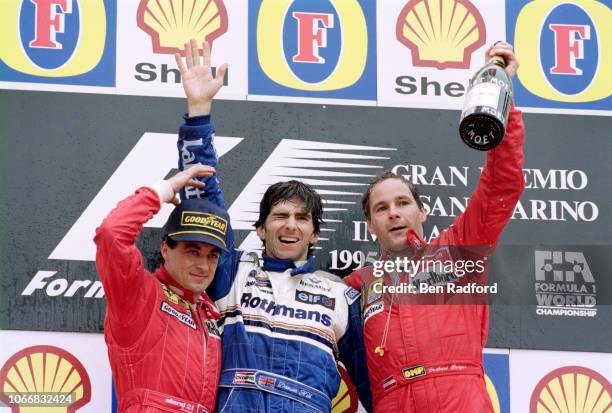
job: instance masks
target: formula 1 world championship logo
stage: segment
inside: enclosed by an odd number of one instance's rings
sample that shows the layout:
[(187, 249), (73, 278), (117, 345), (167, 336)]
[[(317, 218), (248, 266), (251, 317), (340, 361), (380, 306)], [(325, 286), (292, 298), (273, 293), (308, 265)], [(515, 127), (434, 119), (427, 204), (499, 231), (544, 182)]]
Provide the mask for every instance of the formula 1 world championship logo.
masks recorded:
[(597, 315), (596, 301), (597, 295), (595, 279), (583, 252), (567, 251), (545, 251), (535, 250), (535, 293), (537, 301), (537, 307), (536, 311), (538, 315), (593, 317)]

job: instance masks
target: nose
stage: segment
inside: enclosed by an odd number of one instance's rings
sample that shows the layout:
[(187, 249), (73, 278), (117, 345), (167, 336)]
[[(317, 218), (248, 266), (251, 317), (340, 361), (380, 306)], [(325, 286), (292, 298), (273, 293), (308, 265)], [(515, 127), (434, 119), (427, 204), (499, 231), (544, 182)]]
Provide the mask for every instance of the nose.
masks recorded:
[(285, 228), (291, 230), (295, 230), (297, 226), (297, 222), (296, 218), (292, 215), (288, 217), (285, 223)]
[(395, 203), (394, 203), (388, 208), (389, 218), (394, 218), (399, 217), (399, 209)]
[(207, 257), (203, 257), (197, 261), (196, 266), (198, 273), (205, 275), (208, 275), (209, 264), (208, 259)]

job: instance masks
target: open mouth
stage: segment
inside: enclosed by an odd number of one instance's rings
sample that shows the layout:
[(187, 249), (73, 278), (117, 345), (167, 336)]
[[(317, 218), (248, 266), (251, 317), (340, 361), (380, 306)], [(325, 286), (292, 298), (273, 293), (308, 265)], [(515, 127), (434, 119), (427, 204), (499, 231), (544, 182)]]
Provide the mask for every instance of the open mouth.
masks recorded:
[(402, 233), (406, 231), (408, 227), (404, 225), (405, 226), (395, 226), (390, 229), (390, 233), (395, 234)]
[(297, 243), (299, 240), (298, 238), (292, 237), (280, 237), (279, 239), (281, 243), (286, 244), (284, 245), (289, 245)]

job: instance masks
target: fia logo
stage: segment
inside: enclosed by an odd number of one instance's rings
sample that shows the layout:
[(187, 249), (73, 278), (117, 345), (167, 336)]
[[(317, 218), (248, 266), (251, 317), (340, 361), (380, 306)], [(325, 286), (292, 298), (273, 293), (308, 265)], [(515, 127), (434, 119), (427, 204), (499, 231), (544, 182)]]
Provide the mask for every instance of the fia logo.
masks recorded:
[[(594, 283), (595, 281), (583, 253), (579, 252), (545, 251), (535, 251), (535, 272), (537, 281), (576, 282), (576, 275), (580, 275), (585, 283)], [(552, 279), (547, 279), (546, 274), (553, 274)], [(570, 269), (563, 269), (569, 265)]]
[(376, 17), (375, 2), (361, 0), (357, 1), (331, 0), (280, 0), (270, 1), (257, 0), (249, 2), (249, 94), (371, 100), (376, 99)]
[(602, 110), (612, 110), (611, 88), (612, 80), (612, 55), (605, 52), (610, 49), (612, 38), (612, 14), (610, 1), (576, 0), (561, 2), (554, 0), (539, 0), (531, 1), (522, 0), (506, 2), (507, 28), (507, 37), (514, 45), (517, 57), (521, 64), (515, 84), (515, 99), (518, 106)]
[(2, 43), (0, 50), (0, 81), (28, 82), (101, 86), (115, 86), (115, 54), (116, 0), (5, 0), (0, 2), (0, 36)]

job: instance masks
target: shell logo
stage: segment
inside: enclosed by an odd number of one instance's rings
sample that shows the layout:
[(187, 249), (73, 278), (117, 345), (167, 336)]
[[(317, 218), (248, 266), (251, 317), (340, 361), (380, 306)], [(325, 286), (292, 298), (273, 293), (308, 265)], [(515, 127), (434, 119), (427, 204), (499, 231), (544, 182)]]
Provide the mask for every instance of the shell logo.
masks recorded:
[(353, 413), (357, 412), (358, 406), (358, 396), (355, 388), (350, 379), (346, 370), (341, 364), (337, 366), (341, 376), (341, 382), (337, 394), (333, 399), (331, 413)]
[(474, 5), (467, 0), (412, 0), (404, 6), (400, 13), (396, 25), (396, 39), (411, 50), (413, 66), (428, 67), (434, 67), (439, 69), (454, 68), (470, 68), (471, 54), (485, 43), (486, 37), (486, 29), (482, 16)]
[(612, 410), (612, 387), (607, 379), (598, 373), (588, 368), (577, 366), (567, 366), (552, 371), (542, 378), (536, 386), (530, 400), (530, 413), (606, 413)]
[(91, 401), (91, 383), (86, 370), (77, 358), (63, 349), (52, 346), (43, 345), (25, 348), (10, 357), (0, 371), (0, 400), (10, 406), (12, 413), (44, 412), (49, 413), (70, 413), (75, 412)]
[(153, 52), (157, 54), (171, 54), (180, 53), (184, 56), (183, 49), (184, 43), (192, 38), (197, 39), (199, 43), (205, 40), (212, 46), (214, 40), (218, 38), (228, 30), (228, 16), (223, 0), (142, 0), (137, 10), (137, 25), (152, 38)]

